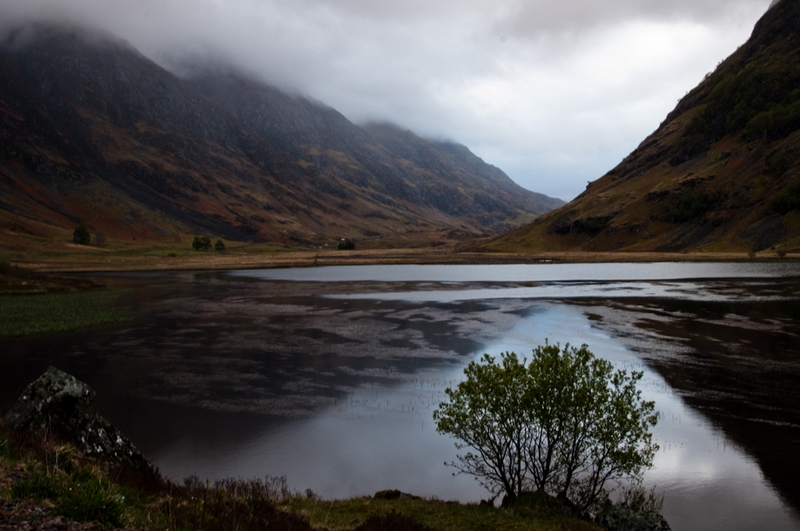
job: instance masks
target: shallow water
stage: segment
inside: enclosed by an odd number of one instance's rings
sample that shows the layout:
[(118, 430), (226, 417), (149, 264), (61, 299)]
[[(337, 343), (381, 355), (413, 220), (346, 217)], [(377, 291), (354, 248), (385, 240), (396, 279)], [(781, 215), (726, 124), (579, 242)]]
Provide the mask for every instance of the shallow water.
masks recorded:
[(115, 275), (100, 277), (106, 284), (135, 286), (131, 298), (141, 317), (134, 325), (101, 328), (85, 333), (3, 342), (0, 363), (0, 402), (4, 407), (51, 362), (96, 387), (101, 407), (167, 474), (180, 478), (195, 473), (202, 477), (287, 475), (293, 489), (309, 488), (326, 497), (346, 497), (391, 488), (448, 499), (476, 501), (487, 494), (471, 477), (456, 476), (442, 464), (455, 458), (453, 441), (436, 433), (430, 416), (446, 387), (456, 384), (466, 363), (486, 352), (516, 351), (523, 354), (544, 341), (582, 344), (621, 367), (645, 371), (644, 388), (661, 413), (655, 436), (661, 447), (646, 480), (665, 493), (664, 512), (673, 529), (799, 529), (800, 394), (795, 383), (800, 375), (800, 267), (790, 262), (767, 264), (619, 264), (503, 266), (375, 266), (205, 273)]

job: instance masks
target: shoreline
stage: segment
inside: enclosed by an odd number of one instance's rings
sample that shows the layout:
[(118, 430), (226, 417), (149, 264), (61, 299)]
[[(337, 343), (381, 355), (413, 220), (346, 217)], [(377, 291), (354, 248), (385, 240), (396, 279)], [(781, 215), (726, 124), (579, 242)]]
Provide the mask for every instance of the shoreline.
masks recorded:
[(34, 257), (21, 256), (7, 261), (17, 266), (43, 273), (77, 273), (187, 271), (284, 268), (359, 265), (484, 265), (562, 263), (685, 262), (796, 261), (796, 255), (782, 259), (772, 252), (762, 252), (754, 258), (743, 252), (733, 253), (587, 252), (495, 253), (461, 252), (451, 250), (411, 249), (344, 251), (321, 251), (248, 252), (234, 249), (220, 253), (214, 251), (185, 253), (180, 254), (150, 251), (138, 253), (106, 251), (101, 254), (95, 249), (68, 254)]

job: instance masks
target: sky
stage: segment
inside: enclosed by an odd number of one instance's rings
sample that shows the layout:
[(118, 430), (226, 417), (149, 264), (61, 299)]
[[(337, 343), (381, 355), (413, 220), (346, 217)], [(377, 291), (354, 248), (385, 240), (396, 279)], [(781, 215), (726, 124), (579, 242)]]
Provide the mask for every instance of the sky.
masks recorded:
[(206, 61), (229, 62), (260, 79), (330, 105), (354, 122), (389, 121), (430, 139), (461, 142), (487, 162), (499, 167), (524, 188), (568, 201), (615, 166), (661, 123), (681, 98), (749, 37), (753, 27), (772, 0), (462, 0), (0, 0), (0, 20), (6, 25), (37, 20), (68, 21), (105, 30), (124, 39), (161, 65), (179, 74), (182, 65)]

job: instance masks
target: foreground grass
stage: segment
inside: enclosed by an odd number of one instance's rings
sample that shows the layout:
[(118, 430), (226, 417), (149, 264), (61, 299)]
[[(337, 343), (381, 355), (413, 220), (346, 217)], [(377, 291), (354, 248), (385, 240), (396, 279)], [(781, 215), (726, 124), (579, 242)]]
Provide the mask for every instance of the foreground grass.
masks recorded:
[[(179, 485), (166, 481), (159, 487), (143, 490), (117, 483), (98, 467), (87, 463), (69, 446), (48, 444), (35, 451), (28, 446), (12, 445), (0, 435), (0, 501), (12, 501), (19, 506), (44, 508), (47, 517), (64, 516), (73, 522), (93, 522), (79, 529), (139, 529), (145, 531), (254, 531), (259, 530), (290, 531), (376, 531), (386, 529), (394, 531), (467, 531), (512, 530), (548, 531), (559, 530), (594, 531), (600, 529), (590, 523), (562, 516), (556, 507), (544, 505), (507, 509), (407, 497), (390, 500), (367, 498), (333, 501), (320, 499), (312, 494), (289, 493), (284, 478), (268, 478), (264, 480), (228, 480), (210, 483), (193, 478)], [(21, 520), (10, 524), (31, 525)]]
[(364, 524), (370, 516), (387, 516), (393, 513), (404, 515), (434, 530), (449, 531), (531, 530), (552, 531), (558, 530), (597, 531), (598, 527), (588, 522), (563, 516), (558, 508), (544, 505), (506, 509), (430, 499), (399, 498), (392, 500), (376, 499), (369, 497), (330, 501), (303, 497), (293, 497), (281, 507), (303, 516), (315, 527), (332, 531), (349, 531)]
[(0, 295), (0, 313), (3, 317), (0, 321), (0, 336), (22, 336), (45, 333), (73, 331), (102, 324), (125, 322), (133, 318), (129, 309), (119, 306), (118, 302), (128, 292), (124, 290), (100, 290), (77, 292)]

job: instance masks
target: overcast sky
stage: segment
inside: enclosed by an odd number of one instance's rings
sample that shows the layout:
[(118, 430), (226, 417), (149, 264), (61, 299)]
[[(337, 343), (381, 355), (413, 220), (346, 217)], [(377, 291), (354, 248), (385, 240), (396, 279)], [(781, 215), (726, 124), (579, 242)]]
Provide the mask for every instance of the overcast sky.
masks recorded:
[(753, 26), (770, 5), (768, 0), (431, 0), (0, 0), (0, 21), (40, 18), (70, 20), (103, 28), (123, 38), (160, 64), (172, 69), (183, 61), (207, 58), (230, 61), (276, 85), (294, 89), (330, 105), (357, 123), (374, 120), (394, 122), (423, 136), (460, 142), (528, 189), (569, 200), (618, 163), (658, 126), (680, 98), (748, 38)]

